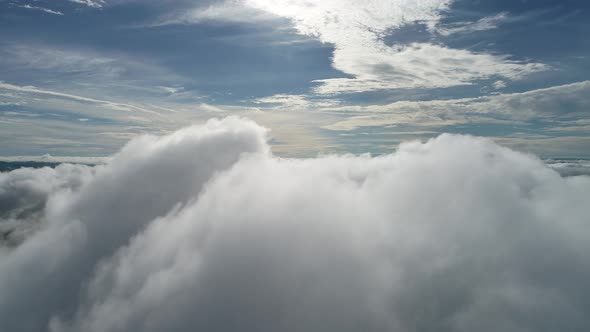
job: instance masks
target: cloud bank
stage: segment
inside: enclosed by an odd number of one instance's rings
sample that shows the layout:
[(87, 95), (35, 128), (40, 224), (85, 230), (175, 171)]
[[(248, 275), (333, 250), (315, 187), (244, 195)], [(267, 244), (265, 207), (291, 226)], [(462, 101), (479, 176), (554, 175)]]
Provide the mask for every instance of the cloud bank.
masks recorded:
[(309, 159), (282, 159), (273, 156), (266, 142), (266, 130), (247, 120), (230, 118), (188, 128), (164, 137), (145, 136), (133, 140), (107, 163), (91, 169), (67, 164), (54, 170), (25, 170), (2, 174), (0, 184), (3, 219), (31, 201), (30, 194), (39, 189), (43, 205), (38, 211), (37, 228), (17, 246), (0, 248), (0, 320), (4, 329), (12, 331), (389, 331), (533, 331), (581, 330), (589, 325), (590, 290), (585, 286), (590, 275), (587, 253), (590, 246), (589, 212), (590, 178), (585, 176), (563, 177), (533, 156), (518, 153), (479, 138), (445, 135), (424, 143), (404, 143), (395, 154), (374, 158), (367, 156), (328, 156)]

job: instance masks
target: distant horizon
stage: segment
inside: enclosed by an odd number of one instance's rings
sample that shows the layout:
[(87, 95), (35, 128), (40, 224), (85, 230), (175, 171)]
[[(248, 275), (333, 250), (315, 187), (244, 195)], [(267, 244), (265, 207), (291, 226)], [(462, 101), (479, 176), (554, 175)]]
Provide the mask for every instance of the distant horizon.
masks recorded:
[[(39, 162), (95, 164), (108, 162), (115, 155), (121, 151), (117, 150), (112, 153), (104, 155), (88, 155), (84, 156), (74, 155), (56, 155), (47, 153), (38, 155), (0, 155), (0, 162)], [(377, 153), (369, 151), (361, 152), (363, 151), (351, 152), (343, 150), (323, 151), (314, 151), (304, 155), (291, 155), (287, 152), (279, 153), (273, 152), (277, 157), (298, 159), (305, 158), (313, 158), (324, 155), (344, 155), (348, 154), (357, 155), (369, 154), (376, 157), (389, 154), (396, 153), (397, 146), (392, 145), (389, 150)], [(579, 160), (583, 161), (590, 160), (590, 154), (577, 156), (564, 154), (565, 155), (543, 155), (533, 152), (514, 149), (516, 151), (536, 156), (544, 161), (557, 160)], [(425, 142), (438, 136), (430, 138), (418, 139), (411, 139), (400, 142)], [(274, 146), (271, 139), (269, 143), (272, 152)], [(463, 135), (461, 134), (442, 133), (438, 135), (446, 134), (457, 135)], [(493, 138), (482, 137), (493, 141)], [(475, 136), (473, 135), (464, 135), (467, 136)], [(505, 147), (511, 148), (509, 145)]]

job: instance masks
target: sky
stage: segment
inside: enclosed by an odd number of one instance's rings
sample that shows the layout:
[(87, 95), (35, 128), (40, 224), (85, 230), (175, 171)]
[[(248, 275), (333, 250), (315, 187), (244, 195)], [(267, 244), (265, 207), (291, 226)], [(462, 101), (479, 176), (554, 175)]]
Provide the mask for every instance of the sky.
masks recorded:
[(590, 5), (587, 1), (509, 0), (233, 0), (223, 1), (151, 0), (0, 0), (0, 169), (0, 223), (0, 329), (21, 332), (244, 332), (405, 332), (586, 331), (590, 325), (590, 217)]
[(278, 155), (299, 157), (330, 153), (386, 153), (395, 150), (401, 141), (433, 138), (444, 132), (488, 137), (505, 146), (549, 158), (590, 158), (590, 26), (590, 4), (581, 0), (426, 0), (420, 1), (286, 0), (168, 1), (143, 0), (0, 0), (0, 156), (63, 156), (96, 157), (112, 155), (130, 139), (141, 134), (165, 134), (194, 123), (232, 115), (248, 118), (269, 129), (272, 148)]

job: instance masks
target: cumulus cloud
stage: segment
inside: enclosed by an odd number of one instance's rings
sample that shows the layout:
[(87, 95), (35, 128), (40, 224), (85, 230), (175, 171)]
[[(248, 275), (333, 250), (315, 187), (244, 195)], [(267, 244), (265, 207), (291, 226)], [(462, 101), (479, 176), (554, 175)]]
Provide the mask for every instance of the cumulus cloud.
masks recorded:
[(45, 205), (50, 195), (62, 190), (77, 190), (83, 182), (91, 176), (92, 168), (82, 165), (63, 164), (54, 168), (46, 167), (40, 169), (24, 168), (18, 169), (11, 172), (0, 173), (0, 245), (14, 246), (20, 243), (30, 233), (39, 227)]
[[(587, 258), (590, 178), (582, 176), (564, 178), (535, 157), (518, 153), (479, 138), (443, 135), (426, 143), (413, 142), (401, 145), (395, 154), (374, 158), (367, 156), (330, 156), (308, 159), (282, 159), (273, 156), (266, 142), (266, 131), (252, 122), (231, 118), (181, 130), (163, 138), (150, 136), (134, 139), (108, 163), (84, 175), (80, 185), (53, 186), (42, 211), (41, 228), (17, 247), (0, 249), (0, 320), (6, 330), (31, 331), (361, 331), (524, 331), (580, 330), (588, 326), (589, 291), (584, 286), (590, 274)], [(45, 173), (29, 170), (29, 177), (56, 178), (56, 174)]]

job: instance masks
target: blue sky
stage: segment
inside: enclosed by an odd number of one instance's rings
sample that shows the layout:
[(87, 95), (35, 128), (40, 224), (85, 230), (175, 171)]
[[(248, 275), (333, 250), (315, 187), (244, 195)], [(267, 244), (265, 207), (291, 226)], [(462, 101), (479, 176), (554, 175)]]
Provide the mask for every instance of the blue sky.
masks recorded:
[(394, 150), (400, 141), (431, 138), (445, 132), (487, 136), (506, 146), (548, 157), (590, 157), (590, 4), (585, 1), (511, 0), (455, 0), (391, 1), (315, 0), (299, 1), (273, 0), (185, 1), (125, 0), (0, 0), (0, 156), (37, 155), (103, 156), (111, 154), (132, 137), (144, 133), (162, 134), (209, 118), (233, 115), (248, 117), (271, 129), (274, 152), (289, 156), (306, 156), (333, 152), (382, 153)]

